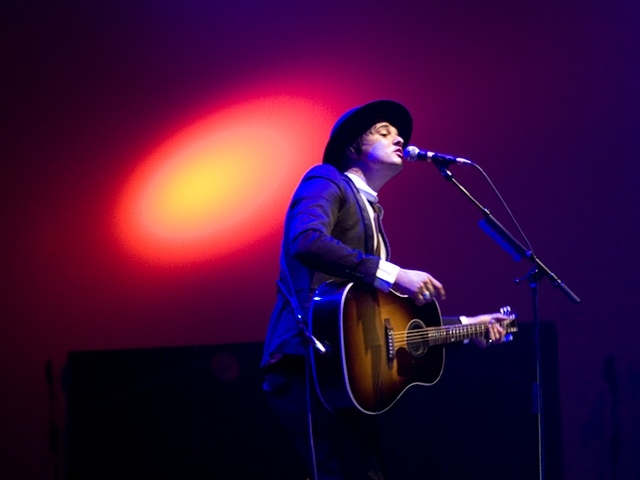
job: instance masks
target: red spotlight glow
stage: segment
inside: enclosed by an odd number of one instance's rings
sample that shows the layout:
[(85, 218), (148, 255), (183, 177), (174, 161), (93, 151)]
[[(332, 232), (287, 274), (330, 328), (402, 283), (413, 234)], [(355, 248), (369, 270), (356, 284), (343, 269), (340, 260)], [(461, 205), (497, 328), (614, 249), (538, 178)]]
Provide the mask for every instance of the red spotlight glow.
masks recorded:
[(162, 145), (145, 160), (131, 176), (120, 199), (116, 214), (117, 234), (128, 251), (141, 260), (157, 264), (179, 264), (216, 258), (256, 242), (282, 225), (284, 210), (302, 170), (318, 162), (326, 133), (334, 116), (322, 106), (304, 99), (279, 96), (256, 99), (218, 111), (184, 128)]

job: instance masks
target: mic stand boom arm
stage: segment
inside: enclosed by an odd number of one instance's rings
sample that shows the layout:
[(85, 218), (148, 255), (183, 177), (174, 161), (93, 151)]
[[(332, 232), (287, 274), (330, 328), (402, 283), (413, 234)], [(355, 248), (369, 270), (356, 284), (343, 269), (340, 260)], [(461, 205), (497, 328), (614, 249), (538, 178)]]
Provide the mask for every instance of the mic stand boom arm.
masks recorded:
[(578, 304), (581, 300), (552, 272), (547, 268), (533, 252), (525, 247), (499, 222), (494, 218), (488, 209), (484, 207), (456, 180), (448, 169), (440, 165), (436, 165), (445, 179), (454, 184), (474, 205), (481, 210), (485, 218), (481, 223), (481, 227), (504, 249), (513, 256), (516, 261), (522, 258), (526, 258), (534, 264), (533, 270), (536, 274), (537, 278), (549, 278), (555, 288), (557, 288), (569, 298), (573, 303)]

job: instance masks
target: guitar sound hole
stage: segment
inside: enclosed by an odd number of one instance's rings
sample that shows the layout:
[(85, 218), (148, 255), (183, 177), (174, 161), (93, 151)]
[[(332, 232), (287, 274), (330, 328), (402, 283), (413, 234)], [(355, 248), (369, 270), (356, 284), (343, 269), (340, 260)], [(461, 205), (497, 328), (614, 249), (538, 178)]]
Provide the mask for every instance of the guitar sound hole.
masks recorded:
[(407, 349), (412, 356), (417, 357), (423, 356), (426, 352), (428, 347), (428, 341), (419, 333), (426, 328), (423, 322), (418, 319), (414, 319), (407, 325)]

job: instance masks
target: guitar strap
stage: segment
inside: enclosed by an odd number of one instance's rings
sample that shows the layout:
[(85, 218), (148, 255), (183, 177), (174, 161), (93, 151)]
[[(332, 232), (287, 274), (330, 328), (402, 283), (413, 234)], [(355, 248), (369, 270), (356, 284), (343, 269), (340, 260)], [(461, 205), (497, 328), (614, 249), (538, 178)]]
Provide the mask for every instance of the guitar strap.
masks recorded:
[(310, 333), (307, 320), (304, 316), (296, 297), (294, 287), (286, 264), (282, 254), (280, 257), (281, 272), (287, 283), (286, 287), (279, 278), (276, 283), (280, 291), (285, 297), (293, 310), (297, 322), (298, 328), (300, 332), (311, 346), (323, 354), (327, 352), (327, 347), (319, 341)]

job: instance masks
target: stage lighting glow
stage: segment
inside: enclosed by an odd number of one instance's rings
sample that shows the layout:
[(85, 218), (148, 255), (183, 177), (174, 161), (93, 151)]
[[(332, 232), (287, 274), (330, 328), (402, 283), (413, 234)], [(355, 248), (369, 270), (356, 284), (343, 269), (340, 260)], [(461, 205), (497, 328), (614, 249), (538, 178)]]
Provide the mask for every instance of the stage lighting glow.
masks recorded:
[(188, 263), (216, 258), (255, 243), (281, 226), (286, 205), (302, 171), (319, 161), (324, 139), (334, 115), (313, 102), (294, 97), (268, 97), (242, 103), (214, 113), (182, 129), (148, 157), (131, 176), (122, 194), (117, 211), (117, 234), (125, 248), (143, 261), (162, 264)]

